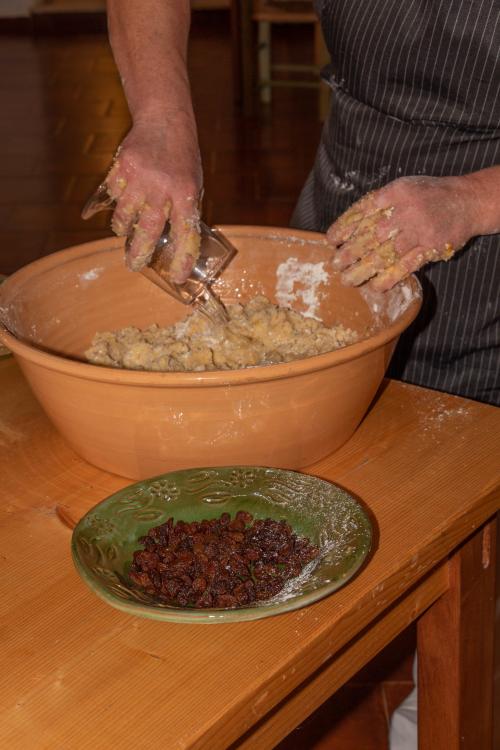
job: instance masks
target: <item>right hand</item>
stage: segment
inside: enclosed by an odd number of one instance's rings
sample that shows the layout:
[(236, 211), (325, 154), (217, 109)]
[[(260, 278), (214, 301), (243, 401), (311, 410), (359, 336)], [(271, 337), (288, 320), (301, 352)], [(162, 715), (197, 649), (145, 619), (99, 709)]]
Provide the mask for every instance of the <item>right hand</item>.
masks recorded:
[(480, 212), (469, 176), (437, 177), (419, 175), (402, 177), (361, 198), (334, 222), (327, 232), (327, 240), (334, 250), (333, 267), (342, 272), (341, 281), (347, 285), (357, 286), (366, 282), (372, 290), (386, 291), (427, 263), (448, 260), (478, 232), (477, 218)]
[(200, 239), (199, 230), (199, 212), (202, 193), (202, 170), (195, 123), (191, 117), (182, 112), (174, 112), (165, 117), (153, 121), (146, 119), (135, 123), (119, 148), (113, 165), (104, 182), (110, 196), (115, 202), (111, 228), (118, 236), (128, 236), (126, 259), (127, 264), (131, 270), (139, 270), (148, 263), (168, 219), (171, 227), (170, 234), (174, 250), (174, 256), (170, 269), (171, 280), (179, 284), (186, 280), (199, 254)]

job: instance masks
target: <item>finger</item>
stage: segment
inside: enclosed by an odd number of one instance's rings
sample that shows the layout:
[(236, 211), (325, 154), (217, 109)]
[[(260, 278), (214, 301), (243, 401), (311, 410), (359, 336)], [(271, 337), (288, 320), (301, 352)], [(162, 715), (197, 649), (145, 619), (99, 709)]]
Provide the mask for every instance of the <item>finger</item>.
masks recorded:
[(120, 161), (116, 161), (108, 173), (104, 181), (104, 183), (110, 196), (115, 200), (119, 198), (127, 186), (127, 180), (123, 172)]
[(422, 247), (415, 247), (406, 254), (391, 266), (383, 271), (381, 271), (368, 282), (368, 286), (376, 292), (386, 292), (398, 283), (420, 268), (427, 262), (426, 257), (426, 253)]
[(116, 207), (113, 214), (111, 224), (112, 230), (119, 236), (126, 236), (130, 234), (145, 204), (145, 196), (130, 187), (125, 189), (123, 193), (116, 203)]
[(132, 234), (126, 244), (126, 259), (127, 265), (132, 271), (137, 271), (144, 267), (150, 260), (156, 245), (164, 229), (169, 213), (170, 208), (168, 203), (165, 208), (153, 207), (148, 205), (144, 206), (139, 219), (135, 225)]
[(369, 193), (355, 203), (348, 209), (331, 225), (326, 234), (328, 243), (335, 245), (341, 244), (351, 237), (362, 220), (376, 211), (373, 204), (373, 195)]
[(364, 257), (369, 253), (375, 249), (379, 242), (374, 229), (356, 234), (354, 238), (344, 243), (339, 249), (335, 251), (334, 256), (332, 260), (332, 264), (335, 269), (340, 271), (344, 270), (360, 259)]
[(334, 244), (340, 245), (351, 240), (356, 238), (357, 236), (366, 232), (376, 232), (380, 240), (385, 239), (390, 232), (392, 225), (389, 221), (394, 208), (372, 210), (357, 219), (356, 223), (351, 225), (348, 236), (348, 230), (341, 236), (346, 238)]
[(351, 238), (355, 232), (364, 215), (361, 211), (352, 211), (349, 216), (343, 215), (327, 230), (326, 237), (328, 243), (335, 246), (340, 245)]
[(414, 248), (401, 257), (400, 261), (379, 274), (370, 281), (371, 288), (377, 291), (386, 291), (393, 287), (394, 285), (430, 262), (445, 261), (449, 260), (454, 254), (454, 248), (447, 242), (442, 250), (425, 248), (418, 246)]
[(201, 243), (200, 230), (200, 220), (197, 208), (193, 209), (192, 202), (186, 211), (187, 206), (180, 210), (173, 211), (171, 217), (171, 237), (173, 245), (174, 254), (170, 268), (170, 274), (172, 281), (179, 284), (184, 282), (188, 277), (199, 256)]
[(174, 244), (174, 255), (170, 269), (170, 274), (173, 281), (179, 284), (183, 283), (189, 276), (199, 256), (201, 240), (199, 228), (196, 222), (186, 220), (180, 231), (175, 235)]
[(377, 273), (399, 262), (399, 257), (395, 249), (394, 240), (391, 238), (382, 243), (347, 270), (342, 273), (341, 279), (342, 283), (352, 286), (357, 286), (371, 278)]
[(446, 243), (441, 251), (434, 249), (427, 251), (427, 260), (434, 262), (441, 260), (447, 261), (454, 255), (455, 251), (460, 248), (453, 247), (450, 243)]
[(394, 285), (430, 262), (436, 262), (442, 260), (449, 260), (454, 253), (453, 247), (447, 242), (441, 251), (435, 248), (430, 249), (417, 246), (400, 258), (399, 262), (380, 273), (370, 281), (370, 287), (376, 291), (386, 291), (393, 287)]

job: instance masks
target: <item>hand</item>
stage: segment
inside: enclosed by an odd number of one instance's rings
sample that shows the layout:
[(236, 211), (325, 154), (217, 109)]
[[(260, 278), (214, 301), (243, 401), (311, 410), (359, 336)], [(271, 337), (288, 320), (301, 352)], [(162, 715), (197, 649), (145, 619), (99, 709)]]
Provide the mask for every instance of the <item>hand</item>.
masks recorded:
[(182, 283), (187, 278), (199, 254), (200, 239), (199, 230), (199, 207), (202, 190), (202, 171), (194, 120), (180, 112), (154, 122), (148, 121), (136, 122), (118, 150), (114, 163), (105, 180), (105, 185), (110, 196), (116, 202), (111, 224), (116, 235), (128, 237), (126, 259), (129, 269), (139, 270), (148, 263), (166, 222), (170, 222), (170, 236), (173, 244), (174, 256), (170, 268), (170, 276), (175, 283)]
[(370, 279), (369, 286), (376, 291), (385, 291), (427, 263), (448, 259), (477, 233), (474, 224), (474, 202), (469, 194), (467, 177), (401, 177), (377, 191), (369, 193), (349, 208), (327, 231), (327, 241), (336, 249), (332, 265), (342, 272), (343, 284), (356, 286)]

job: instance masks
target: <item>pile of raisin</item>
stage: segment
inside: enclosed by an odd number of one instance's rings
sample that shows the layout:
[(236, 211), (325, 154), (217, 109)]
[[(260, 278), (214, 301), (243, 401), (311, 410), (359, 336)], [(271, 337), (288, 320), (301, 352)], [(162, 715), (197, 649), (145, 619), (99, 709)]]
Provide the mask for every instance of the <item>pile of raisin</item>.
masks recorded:
[(147, 535), (138, 540), (145, 548), (135, 552), (129, 575), (133, 582), (163, 603), (176, 606), (202, 608), (235, 608), (271, 598), (282, 589), (286, 581), (297, 576), (308, 562), (319, 556), (319, 549), (306, 538), (297, 536), (286, 521), (269, 519), (254, 521), (250, 513), (240, 510), (233, 519), (225, 512), (217, 519), (187, 522), (168, 519), (166, 523), (150, 529)]

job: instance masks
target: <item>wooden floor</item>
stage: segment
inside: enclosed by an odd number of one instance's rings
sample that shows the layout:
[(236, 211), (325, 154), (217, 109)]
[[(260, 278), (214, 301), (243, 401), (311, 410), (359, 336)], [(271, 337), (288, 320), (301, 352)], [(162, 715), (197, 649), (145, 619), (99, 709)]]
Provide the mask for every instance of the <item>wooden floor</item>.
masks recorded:
[[(105, 36), (0, 37), (0, 273), (8, 274), (32, 260), (66, 246), (108, 235), (108, 215), (99, 215), (84, 223), (79, 210), (106, 170), (114, 152), (129, 125), (128, 113)], [(209, 223), (246, 223), (268, 225), (286, 225), (313, 160), (320, 132), (317, 114), (317, 92), (305, 89), (276, 89), (271, 106), (261, 108), (253, 118), (243, 118), (233, 106), (229, 25), (225, 13), (199, 13), (194, 18), (190, 63), (193, 92), (199, 128), (205, 176), (204, 219)], [(386, 750), (387, 725), (390, 712), (411, 689), (411, 663), (415, 640), (411, 629), (278, 746), (283, 750)], [(280, 60), (306, 61), (312, 54), (312, 41), (308, 28), (298, 27), (277, 35), (274, 49)]]

